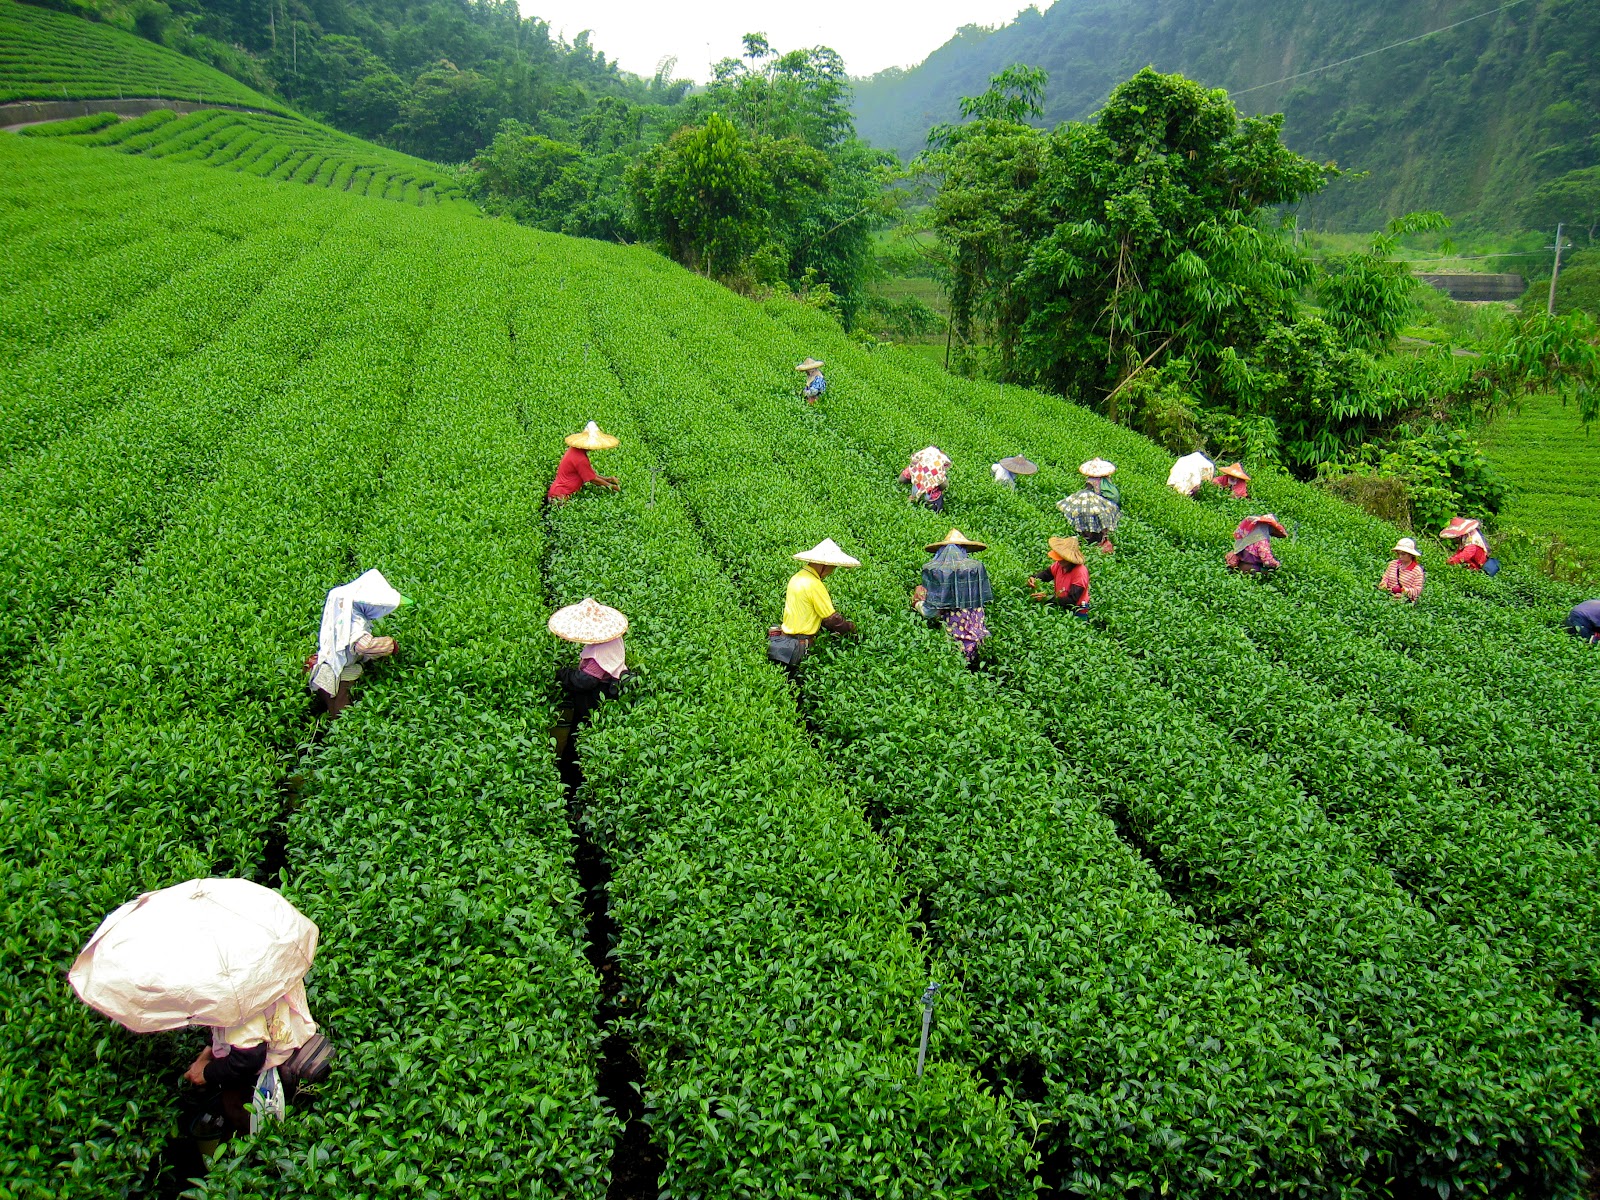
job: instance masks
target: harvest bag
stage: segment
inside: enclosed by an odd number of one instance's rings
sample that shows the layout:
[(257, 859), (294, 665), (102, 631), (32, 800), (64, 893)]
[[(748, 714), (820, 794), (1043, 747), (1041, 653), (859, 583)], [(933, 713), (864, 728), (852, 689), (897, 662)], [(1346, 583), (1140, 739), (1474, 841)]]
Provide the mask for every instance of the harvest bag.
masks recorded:
[(281, 1067), (281, 1073), (286, 1083), (322, 1083), (330, 1073), (329, 1062), (335, 1051), (324, 1035), (317, 1033), (301, 1045)]
[(798, 665), (808, 654), (811, 642), (809, 638), (781, 633), (769, 635), (768, 656), (773, 661), (789, 665)]

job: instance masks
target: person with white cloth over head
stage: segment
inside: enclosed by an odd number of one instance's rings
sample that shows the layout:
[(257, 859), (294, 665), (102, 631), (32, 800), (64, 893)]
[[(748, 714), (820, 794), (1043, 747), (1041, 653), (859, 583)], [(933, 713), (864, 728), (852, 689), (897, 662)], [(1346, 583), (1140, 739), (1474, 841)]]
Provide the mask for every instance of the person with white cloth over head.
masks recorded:
[(398, 647), (394, 637), (374, 637), (370, 625), (410, 601), (393, 588), (377, 569), (368, 570), (352, 582), (330, 589), (325, 601), (319, 633), (318, 653), (306, 663), (311, 673), (307, 690), (323, 693), (329, 717), (337, 717), (351, 701), (350, 683), (362, 675), (362, 663), (393, 655)]
[(1184, 496), (1193, 497), (1203, 484), (1212, 480), (1215, 475), (1215, 465), (1204, 453), (1194, 452), (1177, 459), (1169, 473), (1167, 485)]

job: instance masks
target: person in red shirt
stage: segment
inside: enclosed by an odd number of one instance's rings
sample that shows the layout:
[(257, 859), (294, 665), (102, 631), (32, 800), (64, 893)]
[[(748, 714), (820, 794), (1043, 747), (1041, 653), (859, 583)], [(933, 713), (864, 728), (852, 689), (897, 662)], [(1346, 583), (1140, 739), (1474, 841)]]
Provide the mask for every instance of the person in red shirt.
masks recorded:
[(582, 432), (566, 436), (564, 440), (568, 448), (560, 461), (554, 478), (547, 492), (548, 500), (564, 502), (587, 484), (594, 484), (615, 491), (621, 489), (618, 478), (598, 475), (589, 461), (588, 451), (614, 448), (619, 445), (618, 439), (601, 431), (596, 423), (591, 421)]
[(1051, 537), (1049, 541), (1051, 561), (1047, 567), (1030, 577), (1029, 584), (1051, 584), (1051, 591), (1034, 590), (1031, 595), (1034, 600), (1053, 603), (1068, 610), (1081, 619), (1086, 619), (1090, 608), (1089, 576), (1078, 537)]
[(1450, 564), (1463, 566), (1473, 570), (1482, 570), (1488, 558), (1487, 545), (1480, 531), (1480, 521), (1473, 519), (1456, 517), (1441, 531), (1440, 538), (1447, 541), (1460, 540), (1460, 548), (1447, 560)]
[(1231, 491), (1234, 497), (1242, 499), (1247, 498), (1248, 494), (1247, 486), (1251, 478), (1244, 472), (1241, 464), (1237, 462), (1217, 471), (1212, 481), (1217, 486)]

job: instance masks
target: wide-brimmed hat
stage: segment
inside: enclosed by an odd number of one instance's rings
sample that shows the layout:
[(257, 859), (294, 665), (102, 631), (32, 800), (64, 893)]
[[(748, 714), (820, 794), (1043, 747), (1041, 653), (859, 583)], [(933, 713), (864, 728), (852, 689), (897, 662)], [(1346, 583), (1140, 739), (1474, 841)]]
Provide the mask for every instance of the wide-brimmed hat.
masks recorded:
[(1115, 473), (1116, 469), (1115, 465), (1106, 460), (1097, 457), (1089, 460), (1082, 464), (1079, 469), (1080, 474), (1090, 478), (1102, 478), (1107, 477)]
[(582, 432), (566, 436), (565, 443), (568, 447), (590, 450), (594, 450), (614, 448), (620, 444), (616, 437), (603, 433), (595, 422), (590, 421)]
[(1392, 549), (1395, 552), (1408, 554), (1414, 558), (1420, 558), (1420, 552), (1414, 540), (1409, 537), (1402, 537), (1395, 545)]
[(1272, 536), (1283, 537), (1287, 536), (1287, 531), (1280, 521), (1271, 513), (1245, 517), (1236, 530), (1236, 537), (1248, 533), (1257, 526), (1263, 526), (1270, 530)]
[(848, 555), (831, 539), (824, 539), (821, 543), (809, 550), (797, 553), (792, 556), (796, 561), (817, 565), (826, 565), (838, 567), (860, 567), (860, 561)]
[(601, 604), (591, 597), (586, 597), (583, 601), (560, 609), (549, 618), (548, 627), (551, 633), (566, 641), (588, 645), (610, 641), (624, 634), (628, 628), (628, 619), (620, 611)]
[(1241, 464), (1237, 462), (1233, 464), (1219, 469), (1216, 473), (1221, 476), (1230, 476), (1244, 482), (1249, 482), (1251, 477), (1244, 471)]
[(1052, 536), (1049, 540), (1049, 548), (1064, 561), (1077, 565), (1083, 565), (1085, 560), (1077, 537), (1070, 537)]
[(808, 371), (822, 368), (825, 365), (823, 361), (808, 357), (793, 368), (798, 371)]
[(1036, 473), (1039, 469), (1038, 465), (1022, 456), (1010, 456), (999, 461), (997, 465), (1015, 475), (1030, 475)]
[(1480, 521), (1470, 518), (1454, 517), (1441, 532), (1439, 536), (1444, 539), (1454, 539), (1470, 535), (1480, 528)]
[(975, 552), (985, 550), (986, 544), (968, 538), (953, 526), (943, 540), (927, 545), (924, 550), (931, 553), (945, 546), (959, 546)]

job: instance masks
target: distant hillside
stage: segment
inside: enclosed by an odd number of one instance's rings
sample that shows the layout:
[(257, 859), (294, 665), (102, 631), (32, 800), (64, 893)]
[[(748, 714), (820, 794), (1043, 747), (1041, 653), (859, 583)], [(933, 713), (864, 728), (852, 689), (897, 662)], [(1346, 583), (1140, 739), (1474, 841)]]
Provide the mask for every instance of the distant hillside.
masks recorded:
[(1517, 203), (1539, 182), (1600, 160), (1600, 21), (1594, 0), (1525, 0), (1432, 36), (1291, 82), (1254, 88), (1441, 28), (1486, 11), (1484, 0), (1428, 0), (1407, 4), (1352, 0), (1318, 4), (1305, 0), (1203, 0), (1179, 6), (1155, 0), (1060, 0), (1043, 12), (1031, 7), (998, 31), (967, 27), (914, 70), (885, 72), (857, 84), (856, 107), (861, 135), (908, 157), (920, 149), (931, 125), (956, 118), (960, 96), (980, 94), (992, 74), (1017, 61), (1048, 70), (1047, 123), (1089, 116), (1118, 82), (1147, 64), (1230, 89), (1244, 112), (1285, 111), (1287, 140), (1295, 149), (1370, 176), (1338, 182), (1306, 209), (1307, 219), (1333, 227), (1368, 228), (1405, 209), (1433, 208), (1495, 226), (1513, 224)]

